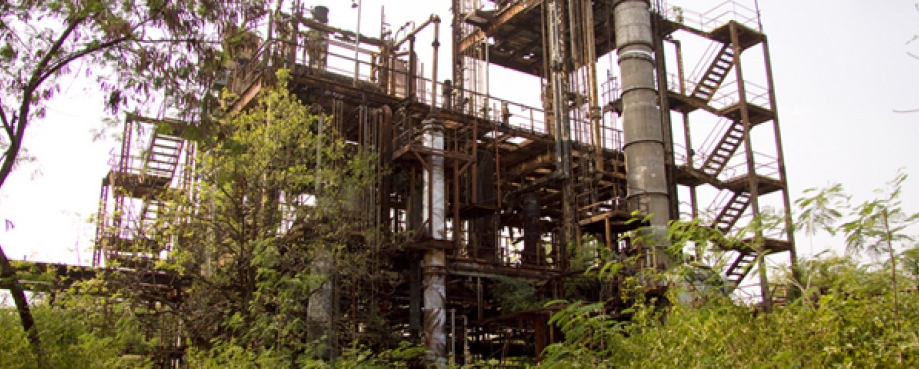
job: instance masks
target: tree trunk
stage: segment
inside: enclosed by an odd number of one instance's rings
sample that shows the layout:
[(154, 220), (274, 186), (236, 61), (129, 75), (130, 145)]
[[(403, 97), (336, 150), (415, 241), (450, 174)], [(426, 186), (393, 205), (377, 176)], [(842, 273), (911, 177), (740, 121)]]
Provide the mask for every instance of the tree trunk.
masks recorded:
[(15, 271), (1, 246), (0, 247), (0, 271), (2, 271), (2, 278), (8, 280), (8, 287), (13, 298), (25, 332), (36, 357), (38, 368), (46, 368), (45, 361), (45, 357), (32, 313), (29, 306), (23, 289), (16, 277), (16, 271)]

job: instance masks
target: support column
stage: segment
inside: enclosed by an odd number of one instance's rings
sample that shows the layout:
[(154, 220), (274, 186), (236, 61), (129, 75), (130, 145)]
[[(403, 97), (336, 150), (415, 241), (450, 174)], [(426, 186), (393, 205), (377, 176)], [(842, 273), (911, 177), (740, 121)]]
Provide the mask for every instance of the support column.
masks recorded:
[(653, 256), (645, 267), (666, 268), (671, 264), (665, 252), (670, 243), (666, 236), (668, 223), (670, 219), (670, 208), (665, 161), (665, 152), (660, 110), (658, 106), (658, 93), (654, 79), (655, 59), (650, 7), (647, 0), (618, 0), (614, 6), (615, 33), (622, 79), (623, 129), (625, 147), (629, 209), (638, 209), (653, 215), (643, 242), (654, 248)]
[[(445, 251), (438, 246), (425, 251), (422, 264), (424, 291), (423, 297), (424, 307), (424, 337), (428, 360), (438, 367), (444, 367), (446, 363), (446, 343), (445, 326), (446, 322), (445, 305)], [(427, 226), (428, 236), (436, 240), (446, 240), (445, 227), (446, 201), (445, 192), (444, 161), (443, 155), (438, 153), (444, 149), (443, 123), (430, 119), (424, 122), (423, 145), (427, 148), (433, 150), (435, 154), (430, 155), (430, 168), (425, 172), (424, 183), (424, 213)]]
[(540, 209), (539, 198), (536, 193), (527, 193), (522, 197), (521, 204), (524, 221), (524, 242), (522, 262), (526, 265), (537, 265), (542, 264), (542, 260), (539, 250), (539, 243), (541, 236), (539, 220), (540, 220)]
[(577, 238), (576, 215), (573, 205), (575, 200), (572, 181), (572, 173), (570, 143), (570, 120), (568, 106), (568, 61), (565, 46), (564, 34), (561, 28), (565, 22), (563, 0), (549, 0), (545, 5), (547, 9), (546, 14), (548, 29), (548, 49), (550, 56), (550, 84), (552, 95), (553, 118), (555, 130), (556, 173), (553, 175), (563, 179), (563, 209), (562, 232), (560, 245), (563, 252), (567, 251), (567, 244)]

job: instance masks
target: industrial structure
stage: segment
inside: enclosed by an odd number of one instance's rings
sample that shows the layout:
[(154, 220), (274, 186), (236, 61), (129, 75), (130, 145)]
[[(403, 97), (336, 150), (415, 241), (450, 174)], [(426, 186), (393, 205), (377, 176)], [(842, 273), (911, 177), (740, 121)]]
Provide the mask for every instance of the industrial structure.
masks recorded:
[[(705, 14), (649, 0), (453, 0), (448, 33), (437, 14), (411, 30), (370, 36), (329, 26), (326, 7), (298, 8), (275, 17), (277, 45), (239, 52), (223, 86), (240, 96), (234, 109), (245, 109), (279, 67), (291, 70), (290, 90), (329, 119), (326, 123), (350, 142), (375, 152), (388, 172), (364, 193), (362, 225), (383, 230), (381, 237), (364, 240), (360, 246), (380, 260), (378, 274), (396, 277), (367, 280), (365, 288), (341, 288), (339, 319), (361, 319), (352, 310), (373, 305), (398, 335), (424, 343), (435, 361), (522, 357), (537, 358), (544, 347), (562, 338), (547, 322), (553, 311), (541, 308), (511, 312), (500, 303), (494, 287), (508, 278), (533, 285), (535, 301), (566, 298), (573, 288), (582, 299), (607, 300), (617, 287), (584, 279), (575, 258), (592, 244), (611, 250), (614, 255), (639, 258), (639, 269), (664, 270), (677, 261), (667, 255), (667, 222), (686, 216), (707, 218), (710, 226), (726, 233), (746, 232), (747, 243), (732, 246), (721, 272), (729, 285), (737, 287), (764, 254), (796, 259), (790, 227), (790, 207), (767, 38), (762, 31), (757, 10), (728, 0)], [(95, 264), (142, 268), (168, 256), (170, 244), (148, 242), (171, 190), (191, 189), (194, 145), (181, 139), (182, 122), (128, 116), (124, 144), (102, 186)], [(490, 74), (499, 70), (539, 82), (539, 107), (490, 96)], [(746, 226), (768, 207), (776, 210), (784, 226), (766, 231)], [(425, 72), (415, 39), (422, 32), (433, 33), (430, 68)], [(452, 75), (438, 75), (439, 63), (449, 61)], [(765, 306), (771, 299), (768, 283), (762, 283)], [(647, 294), (660, 293), (665, 286), (648, 285)], [(148, 132), (147, 141), (131, 139), (136, 132)], [(605, 72), (600, 60), (616, 60)], [(689, 73), (683, 65), (698, 65)]]

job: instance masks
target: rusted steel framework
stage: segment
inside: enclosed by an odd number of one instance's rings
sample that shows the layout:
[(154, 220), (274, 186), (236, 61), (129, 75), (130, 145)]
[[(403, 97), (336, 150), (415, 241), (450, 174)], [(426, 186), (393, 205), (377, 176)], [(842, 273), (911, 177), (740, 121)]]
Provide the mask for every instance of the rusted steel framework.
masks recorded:
[[(763, 32), (758, 9), (733, 1), (727, 1), (704, 13), (658, 3), (656, 20), (657, 48), (676, 56), (677, 74), (670, 74), (662, 64), (658, 71), (660, 88), (667, 91), (666, 98), (661, 100), (661, 107), (671, 111), (671, 128), (683, 131), (683, 137), (672, 137), (672, 154), (674, 158), (673, 183), (687, 189), (690, 201), (678, 204), (680, 210), (693, 216), (709, 219), (712, 227), (746, 240), (741, 245), (729, 248), (723, 276), (731, 286), (738, 288), (753, 268), (759, 270), (759, 291), (765, 309), (771, 309), (773, 298), (764, 267), (767, 257), (784, 257), (794, 266), (796, 260), (791, 208), (767, 36)], [(686, 73), (683, 45), (708, 45), (700, 59), (688, 61), (697, 63), (693, 72)], [(707, 197), (713, 201), (707, 206), (699, 199), (702, 192), (716, 195)], [(693, 141), (700, 133), (708, 136), (701, 145)], [(775, 217), (774, 224), (764, 227), (750, 222), (770, 223), (769, 217)]]
[(128, 113), (125, 120), (121, 150), (110, 158), (111, 169), (102, 181), (99, 211), (97, 215), (96, 245), (93, 256), (93, 266), (115, 266), (132, 269), (150, 268), (155, 261), (166, 257), (173, 245), (162, 238), (154, 242), (154, 233), (163, 227), (161, 216), (170, 199), (183, 193), (187, 194), (192, 181), (190, 168), (193, 161), (194, 145), (179, 137), (186, 124), (178, 120), (148, 118)]
[[(435, 15), (407, 34), (368, 36), (329, 26), (327, 8), (297, 9), (275, 17), (276, 43), (239, 51), (228, 66), (226, 88), (240, 96), (233, 109), (245, 109), (279, 67), (291, 69), (290, 89), (323, 116), (321, 122), (351, 143), (377, 154), (382, 177), (361, 193), (357, 221), (375, 236), (355, 239), (352, 249), (371, 255), (373, 277), (368, 280), (335, 279), (333, 288), (317, 295), (337, 302), (316, 302), (316, 316), (348, 322), (354, 332), (340, 341), (368, 336), (366, 321), (383, 319), (390, 335), (425, 343), (434, 363), (494, 358), (510, 363), (512, 357), (536, 358), (545, 346), (560, 339), (560, 332), (546, 324), (553, 311), (540, 308), (510, 312), (495, 288), (508, 278), (530, 284), (536, 301), (572, 297), (611, 301), (617, 287), (578, 277), (586, 266), (573, 263), (589, 244), (602, 246), (623, 257), (638, 256), (642, 268), (663, 269), (673, 262), (661, 252), (668, 243), (663, 232), (668, 221), (686, 214), (709, 217), (711, 226), (726, 232), (739, 232), (768, 204), (778, 208), (788, 230), (790, 209), (766, 36), (760, 30), (758, 14), (730, 0), (714, 11), (699, 14), (655, 0), (452, 0), (451, 32), (441, 34), (442, 19)], [(139, 261), (157, 258), (168, 245), (142, 250), (145, 215), (160, 191), (183, 184), (176, 176), (179, 154), (162, 169), (132, 163), (131, 135), (137, 122), (164, 123), (129, 117), (120, 160), (104, 181), (96, 263)], [(760, 256), (787, 252), (794, 263), (794, 239), (781, 229), (749, 233), (746, 245), (732, 250), (723, 274), (727, 282), (739, 286)], [(489, 72), (493, 64), (521, 73), (516, 77), (539, 80), (541, 107), (495, 98), (489, 90)], [(684, 47), (711, 44), (695, 74), (684, 73)], [(424, 31), (433, 34), (431, 69), (425, 74), (415, 38)], [(441, 41), (452, 38), (451, 75), (442, 81), (437, 75)], [(630, 222), (635, 212), (653, 216), (647, 225), (652, 237), (633, 243), (628, 236), (642, 223)], [(747, 73), (740, 60), (754, 49), (763, 51), (763, 73)], [(753, 137), (756, 127), (772, 127), (773, 145)], [(598, 59), (616, 60), (601, 81)], [(138, 199), (143, 210), (132, 219), (129, 199)], [(690, 139), (701, 132), (712, 137), (700, 146)], [(171, 137), (154, 134), (150, 148)], [(317, 272), (334, 273), (334, 265), (322, 265)], [(745, 78), (748, 74), (762, 77), (759, 85)], [(649, 293), (660, 293), (663, 286), (649, 286)], [(771, 149), (765, 153), (754, 150), (754, 144)], [(145, 163), (155, 163), (152, 149)], [(705, 196), (714, 200), (706, 210)]]
[[(102, 181), (97, 221), (96, 240), (92, 262), (93, 272), (103, 271), (110, 275), (107, 279), (126, 289), (119, 293), (140, 296), (143, 301), (137, 311), (144, 335), (159, 342), (154, 351), (149, 353), (154, 361), (165, 367), (178, 367), (185, 351), (179, 328), (179, 320), (173, 315), (161, 313), (154, 302), (179, 302), (181, 291), (189, 286), (188, 280), (170, 272), (159, 271), (154, 267), (156, 262), (167, 257), (179, 241), (174, 237), (163, 237), (156, 234), (169, 227), (176, 219), (164, 219), (166, 208), (177, 206), (174, 201), (181, 196), (190, 196), (195, 145), (181, 138), (186, 123), (172, 119), (154, 119), (127, 113), (125, 120), (121, 149), (110, 158), (111, 168)], [(93, 278), (97, 273), (83, 273), (80, 277)]]

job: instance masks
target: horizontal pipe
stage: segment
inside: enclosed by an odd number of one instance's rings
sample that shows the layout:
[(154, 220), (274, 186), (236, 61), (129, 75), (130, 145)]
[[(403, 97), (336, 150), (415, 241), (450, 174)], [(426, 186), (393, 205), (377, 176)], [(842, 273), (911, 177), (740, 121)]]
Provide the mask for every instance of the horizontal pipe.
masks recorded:
[(404, 36), (400, 41), (396, 42), (393, 49), (395, 50), (399, 49), (402, 45), (410, 39), (416, 36), (418, 33), (431, 24), (436, 22), (439, 23), (440, 19), (438, 15), (432, 14), (429, 19), (424, 22), (419, 26), (415, 29)]

